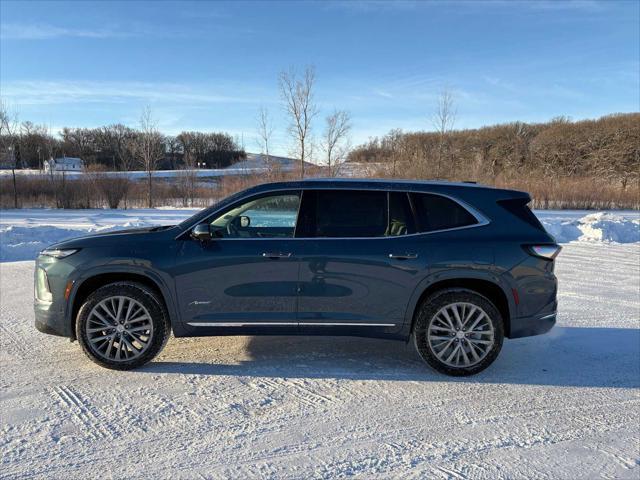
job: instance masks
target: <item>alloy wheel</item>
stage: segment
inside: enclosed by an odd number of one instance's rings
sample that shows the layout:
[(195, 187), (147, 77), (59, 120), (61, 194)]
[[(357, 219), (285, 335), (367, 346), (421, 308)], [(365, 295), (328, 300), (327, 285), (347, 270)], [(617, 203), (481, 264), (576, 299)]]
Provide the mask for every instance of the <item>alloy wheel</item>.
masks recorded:
[(493, 325), (489, 317), (483, 309), (471, 303), (457, 302), (444, 306), (431, 318), (427, 330), (427, 342), (434, 355), (443, 363), (452, 367), (468, 367), (478, 364), (488, 355), (495, 343), (495, 334)]
[(153, 324), (152, 319), (148, 311), (141, 303), (134, 299), (126, 296), (112, 296), (104, 299), (95, 305), (88, 316), (85, 328), (88, 346), (99, 356), (111, 361), (127, 361), (137, 358), (149, 348), (153, 334)]

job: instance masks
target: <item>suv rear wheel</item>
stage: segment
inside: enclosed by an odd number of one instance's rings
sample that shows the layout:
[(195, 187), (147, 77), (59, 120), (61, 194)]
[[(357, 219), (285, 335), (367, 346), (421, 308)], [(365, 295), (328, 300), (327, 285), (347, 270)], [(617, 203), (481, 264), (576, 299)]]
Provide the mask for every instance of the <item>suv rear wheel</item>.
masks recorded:
[(142, 284), (126, 282), (119, 282), (100, 287), (89, 296), (79, 310), (76, 323), (76, 336), (85, 354), (94, 362), (104, 367), (120, 370), (126, 370), (138, 367), (153, 359), (163, 348), (170, 334), (170, 327), (163, 303), (154, 292)]
[(420, 307), (417, 315), (413, 338), (417, 350), (421, 356), (432, 368), (447, 375), (460, 376), (473, 375), (485, 369), (495, 360), (501, 349), (504, 335), (503, 320), (497, 308), (485, 297), (471, 290), (449, 289), (437, 292), (425, 300)]

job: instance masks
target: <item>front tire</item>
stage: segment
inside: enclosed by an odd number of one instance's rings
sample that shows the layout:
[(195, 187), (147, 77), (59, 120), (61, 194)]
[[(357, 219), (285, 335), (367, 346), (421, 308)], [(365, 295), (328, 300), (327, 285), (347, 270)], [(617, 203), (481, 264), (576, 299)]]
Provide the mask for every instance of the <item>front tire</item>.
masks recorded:
[(150, 361), (162, 350), (170, 335), (170, 326), (167, 313), (163, 303), (156, 293), (144, 285), (132, 282), (117, 282), (100, 287), (89, 296), (79, 310), (76, 322), (76, 336), (85, 354), (96, 364), (110, 369), (127, 370), (139, 367)]
[(418, 309), (413, 338), (416, 349), (425, 362), (439, 372), (454, 376), (466, 376), (478, 373), (493, 363), (501, 349), (504, 336), (503, 320), (499, 311), (487, 298), (471, 290), (455, 289), (447, 289), (435, 293), (425, 300)]

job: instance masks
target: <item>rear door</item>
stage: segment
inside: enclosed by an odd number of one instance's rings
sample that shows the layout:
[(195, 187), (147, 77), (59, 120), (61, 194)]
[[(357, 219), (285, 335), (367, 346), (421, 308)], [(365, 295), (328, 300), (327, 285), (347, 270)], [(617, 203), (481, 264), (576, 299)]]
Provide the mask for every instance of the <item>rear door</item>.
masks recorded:
[(299, 254), (300, 266), (300, 291), (298, 299), (298, 316), (301, 332), (335, 334), (375, 335), (396, 332), (403, 324), (406, 307), (413, 289), (426, 264), (415, 247), (415, 225), (406, 193), (374, 190), (305, 190), (296, 237), (302, 237)]

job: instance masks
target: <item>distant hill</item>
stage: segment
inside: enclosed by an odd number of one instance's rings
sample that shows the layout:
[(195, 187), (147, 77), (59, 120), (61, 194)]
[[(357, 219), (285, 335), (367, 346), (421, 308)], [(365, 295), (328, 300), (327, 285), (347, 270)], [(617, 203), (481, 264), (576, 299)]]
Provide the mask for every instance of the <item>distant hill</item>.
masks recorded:
[[(275, 165), (280, 169), (284, 171), (290, 171), (299, 168), (301, 160), (293, 158), (269, 155), (268, 160), (265, 155), (253, 153), (247, 153), (245, 159), (234, 163), (225, 169), (230, 169), (265, 170)], [(315, 166), (315, 165), (305, 161), (305, 166)]]

